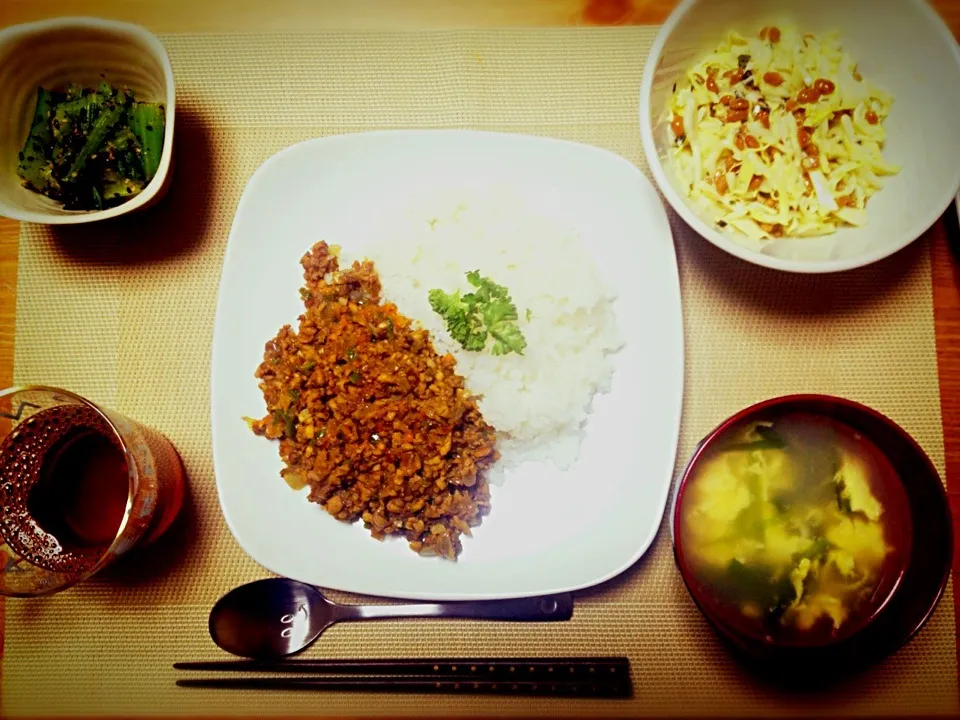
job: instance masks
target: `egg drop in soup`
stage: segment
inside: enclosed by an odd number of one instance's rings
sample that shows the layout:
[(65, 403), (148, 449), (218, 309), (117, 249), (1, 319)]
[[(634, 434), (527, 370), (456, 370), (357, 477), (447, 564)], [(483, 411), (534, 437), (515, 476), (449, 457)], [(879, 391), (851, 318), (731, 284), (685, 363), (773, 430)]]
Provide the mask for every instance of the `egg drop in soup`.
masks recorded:
[(890, 596), (900, 580), (909, 552), (911, 530), (906, 495), (894, 468), (875, 444), (845, 424), (815, 415), (791, 412), (769, 421), (741, 423), (725, 430), (703, 454), (688, 481), (681, 510), (679, 531), (683, 557), (700, 588), (724, 618), (738, 630), (770, 642), (794, 645), (812, 645), (843, 638), (858, 628)]

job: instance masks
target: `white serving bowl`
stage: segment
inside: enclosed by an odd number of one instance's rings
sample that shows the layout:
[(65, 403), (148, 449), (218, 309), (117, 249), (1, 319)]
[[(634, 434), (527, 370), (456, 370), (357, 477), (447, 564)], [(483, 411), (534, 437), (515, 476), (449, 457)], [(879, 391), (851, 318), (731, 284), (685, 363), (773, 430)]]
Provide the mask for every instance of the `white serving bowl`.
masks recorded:
[[(653, 45), (643, 75), (640, 94), (640, 124), (643, 146), (655, 181), (671, 206), (690, 227), (716, 246), (744, 260), (774, 269), (805, 273), (835, 272), (863, 266), (893, 254), (923, 234), (943, 213), (960, 190), (960, 47), (935, 11), (922, 0), (683, 0), (664, 24)], [(728, 226), (722, 229), (690, 201), (673, 168), (667, 104), (674, 85), (701, 54), (713, 48), (730, 28), (751, 35), (766, 25), (777, 25), (792, 20), (800, 30), (817, 34), (837, 30), (845, 50), (857, 60), (863, 77), (894, 95), (893, 109), (884, 124), (889, 136), (883, 150), (886, 161), (901, 166), (900, 174), (886, 178), (884, 186), (867, 204), (868, 223), (862, 228), (844, 228), (820, 238), (783, 238), (758, 245)]]
[[(169, 187), (174, 131), (175, 94), (172, 70), (165, 48), (156, 36), (140, 26), (95, 18), (76, 17), (55, 19), (13, 26), (0, 30), (0, 215), (17, 220), (45, 224), (72, 224), (93, 222), (147, 207), (161, 198)], [(165, 103), (165, 138), (157, 174), (142, 192), (120, 205), (100, 211), (65, 210), (57, 201), (23, 187), (17, 174), (18, 155), (28, 134), (35, 109), (37, 88), (63, 89), (69, 81), (95, 88), (102, 80), (132, 89), (138, 100)]]

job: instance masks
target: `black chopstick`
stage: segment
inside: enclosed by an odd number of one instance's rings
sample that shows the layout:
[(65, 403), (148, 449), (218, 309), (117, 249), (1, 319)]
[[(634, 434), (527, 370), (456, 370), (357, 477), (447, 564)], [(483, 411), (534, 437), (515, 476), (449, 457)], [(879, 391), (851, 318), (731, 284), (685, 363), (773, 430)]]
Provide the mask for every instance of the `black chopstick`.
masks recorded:
[(274, 673), (283, 674), (298, 673), (307, 677), (234, 677), (182, 679), (177, 681), (177, 686), (199, 688), (389, 692), (608, 698), (631, 697), (633, 693), (628, 659), (624, 657), (558, 657), (554, 658), (475, 658), (312, 660), (292, 659), (276, 661), (247, 660), (187, 662), (176, 663), (173, 668), (181, 670)]
[(396, 675), (408, 677), (417, 676), (496, 681), (515, 680), (579, 680), (609, 681), (629, 677), (630, 664), (626, 657), (592, 657), (520, 658), (359, 659), (353, 660), (309, 660), (293, 659), (273, 661), (240, 660), (230, 661), (183, 662), (174, 664), (174, 669), (197, 671), (296, 673), (307, 675)]
[(399, 677), (389, 678), (370, 677), (358, 678), (288, 678), (233, 678), (187, 679), (176, 680), (179, 687), (230, 689), (289, 690), (376, 692), (439, 694), (468, 694), (495, 695), (609, 698), (627, 698), (632, 696), (632, 686), (628, 677), (618, 682), (565, 681), (549, 682), (520, 681), (515, 682), (457, 679), (441, 679)]

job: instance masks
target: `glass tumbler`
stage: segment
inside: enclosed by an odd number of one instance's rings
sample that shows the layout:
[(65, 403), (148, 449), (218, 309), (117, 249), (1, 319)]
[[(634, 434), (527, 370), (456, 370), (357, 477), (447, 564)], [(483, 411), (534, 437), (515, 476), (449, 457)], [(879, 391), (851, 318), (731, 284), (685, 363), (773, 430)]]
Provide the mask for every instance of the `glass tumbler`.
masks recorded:
[(180, 456), (167, 438), (135, 421), (63, 389), (45, 386), (31, 386), (0, 390), (0, 595), (25, 597), (55, 593), (88, 578), (137, 545), (154, 542), (172, 524), (182, 506), (186, 476)]

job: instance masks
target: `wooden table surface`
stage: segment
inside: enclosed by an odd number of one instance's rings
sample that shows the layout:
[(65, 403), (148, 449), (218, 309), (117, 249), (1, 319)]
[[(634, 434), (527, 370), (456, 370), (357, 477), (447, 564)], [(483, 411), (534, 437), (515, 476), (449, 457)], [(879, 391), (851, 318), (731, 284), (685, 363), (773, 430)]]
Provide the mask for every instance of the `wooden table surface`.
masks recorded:
[[(140, 23), (155, 32), (224, 32), (341, 29), (408, 29), (473, 27), (662, 24), (677, 0), (208, 0), (0, 0), (0, 27), (61, 15), (92, 15)], [(929, 232), (933, 269), (933, 294), (948, 487), (955, 526), (960, 531), (960, 331), (960, 236), (955, 209), (951, 208)], [(19, 224), (0, 217), (0, 385), (12, 384)], [(931, 0), (956, 37), (960, 38), (960, 0)], [(954, 572), (960, 567), (959, 551), (955, 555)], [(960, 551), (960, 532), (955, 532), (955, 545)], [(955, 596), (955, 610), (960, 610), (960, 592)]]

